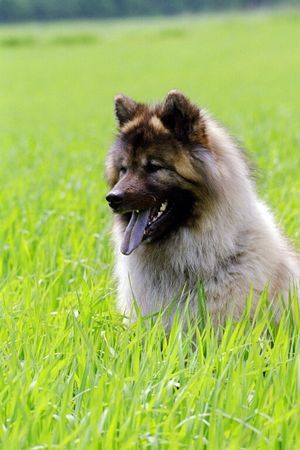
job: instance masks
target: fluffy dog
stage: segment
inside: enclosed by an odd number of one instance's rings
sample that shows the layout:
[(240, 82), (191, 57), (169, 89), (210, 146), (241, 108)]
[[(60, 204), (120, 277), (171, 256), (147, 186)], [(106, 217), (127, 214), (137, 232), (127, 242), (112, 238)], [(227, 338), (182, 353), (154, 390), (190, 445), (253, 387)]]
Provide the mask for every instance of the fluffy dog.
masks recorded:
[(214, 321), (224, 319), (231, 313), (236, 320), (243, 313), (250, 290), (254, 306), (262, 292), (267, 288), (268, 298), (272, 301), (280, 295), (287, 299), (290, 290), (299, 285), (300, 267), (298, 257), (285, 237), (281, 234), (265, 204), (258, 198), (246, 159), (232, 138), (215, 121), (178, 91), (170, 91), (161, 104), (151, 106), (138, 103), (122, 94), (115, 98), (115, 111), (119, 126), (119, 133), (108, 155), (106, 169), (107, 177), (111, 190), (106, 198), (113, 211), (113, 236), (116, 255), (115, 273), (118, 281), (118, 309), (133, 321), (136, 315), (136, 303), (142, 315), (149, 315), (165, 309), (171, 304), (182, 309), (188, 300), (191, 313), (197, 315), (199, 282), (204, 288), (207, 307)]

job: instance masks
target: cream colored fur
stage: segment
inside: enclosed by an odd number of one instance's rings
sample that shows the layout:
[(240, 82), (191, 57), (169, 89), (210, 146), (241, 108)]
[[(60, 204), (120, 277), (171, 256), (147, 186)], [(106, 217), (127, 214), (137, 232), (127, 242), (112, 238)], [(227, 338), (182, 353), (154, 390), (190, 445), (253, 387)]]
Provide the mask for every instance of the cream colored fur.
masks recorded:
[[(210, 175), (218, 190), (218, 200), (213, 203), (209, 211), (204, 211), (197, 228), (182, 227), (167, 239), (157, 243), (141, 244), (129, 257), (119, 253), (123, 232), (117, 220), (114, 221), (113, 234), (116, 256), (115, 274), (118, 282), (118, 295), (117, 304), (120, 311), (132, 321), (135, 317), (134, 301), (136, 301), (142, 315), (148, 315), (160, 311), (173, 302), (182, 306), (189, 297), (191, 311), (197, 315), (197, 283), (202, 282), (205, 290), (207, 306), (213, 318), (217, 320), (226, 318), (231, 312), (236, 319), (242, 314), (250, 289), (255, 303), (264, 289), (268, 288), (269, 299), (273, 300), (281, 294), (287, 299), (290, 287), (299, 286), (300, 267), (298, 258), (287, 240), (278, 229), (268, 208), (257, 196), (254, 184), (249, 175), (248, 168), (240, 151), (224, 130), (210, 118), (206, 117), (206, 128), (209, 139), (211, 152), (206, 154), (204, 162)], [(199, 159), (203, 158), (203, 154), (199, 150)]]

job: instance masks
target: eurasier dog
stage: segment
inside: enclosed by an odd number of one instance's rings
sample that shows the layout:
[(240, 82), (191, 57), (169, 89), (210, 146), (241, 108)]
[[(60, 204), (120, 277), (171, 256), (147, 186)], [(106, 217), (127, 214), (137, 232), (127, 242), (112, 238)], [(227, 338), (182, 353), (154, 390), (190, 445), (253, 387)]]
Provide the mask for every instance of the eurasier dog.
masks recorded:
[(140, 104), (125, 96), (117, 96), (115, 100), (115, 111), (119, 126), (119, 134), (107, 157), (107, 177), (111, 190), (106, 198), (114, 213), (113, 235), (116, 253), (116, 276), (118, 280), (118, 306), (120, 311), (131, 319), (135, 318), (136, 304), (142, 315), (148, 315), (165, 309), (172, 304), (183, 308), (188, 299), (191, 314), (197, 314), (198, 304), (199, 282), (204, 289), (207, 307), (213, 319), (223, 319), (230, 314), (237, 319), (245, 308), (247, 296), (251, 293), (254, 303), (267, 286), (268, 298), (272, 300), (279, 296), (287, 299), (291, 288), (295, 288), (299, 281), (300, 267), (297, 256), (275, 225), (271, 214), (263, 202), (258, 199), (246, 160), (234, 141), (217, 123), (178, 91), (171, 91), (162, 103), (154, 106)]

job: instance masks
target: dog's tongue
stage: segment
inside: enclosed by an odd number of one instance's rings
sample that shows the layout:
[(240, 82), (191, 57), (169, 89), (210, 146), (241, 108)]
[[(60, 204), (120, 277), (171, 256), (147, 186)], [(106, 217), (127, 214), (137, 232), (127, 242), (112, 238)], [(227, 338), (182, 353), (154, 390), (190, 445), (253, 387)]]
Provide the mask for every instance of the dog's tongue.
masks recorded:
[(133, 211), (130, 221), (126, 228), (121, 246), (121, 250), (122, 254), (126, 255), (130, 255), (139, 245), (143, 239), (144, 231), (146, 227), (150, 213), (150, 209), (139, 212)]

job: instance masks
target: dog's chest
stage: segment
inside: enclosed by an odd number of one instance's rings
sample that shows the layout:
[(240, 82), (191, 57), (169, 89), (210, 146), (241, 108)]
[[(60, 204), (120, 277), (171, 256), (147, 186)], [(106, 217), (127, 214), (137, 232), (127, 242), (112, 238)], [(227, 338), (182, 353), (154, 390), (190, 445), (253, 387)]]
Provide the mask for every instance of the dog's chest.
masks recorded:
[(123, 309), (130, 310), (134, 298), (144, 316), (161, 310), (172, 302), (177, 302), (187, 296), (189, 292), (194, 289), (197, 283), (197, 274), (190, 268), (188, 268), (186, 262), (178, 260), (170, 259), (170, 256), (163, 253), (152, 255), (146, 255), (141, 252), (136, 252), (138, 253), (128, 258), (123, 256), (117, 268), (117, 274), (119, 278), (119, 294), (124, 305)]

